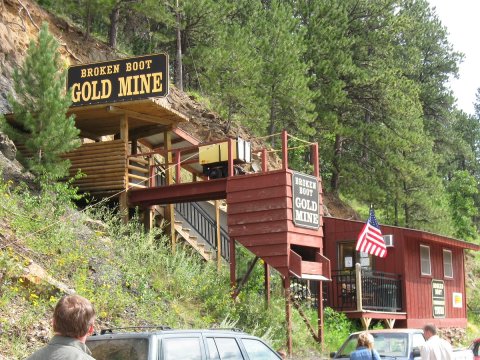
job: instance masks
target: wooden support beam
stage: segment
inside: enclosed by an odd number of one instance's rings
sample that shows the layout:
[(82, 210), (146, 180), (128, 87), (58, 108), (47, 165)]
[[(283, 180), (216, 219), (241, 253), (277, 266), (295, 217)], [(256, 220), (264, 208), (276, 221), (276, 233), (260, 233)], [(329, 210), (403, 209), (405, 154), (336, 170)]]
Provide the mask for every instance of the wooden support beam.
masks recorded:
[(393, 329), (395, 322), (396, 319), (383, 319), (384, 324), (386, 325), (388, 329)]
[[(106, 107), (107, 112), (114, 114), (119, 114), (128, 115), (129, 117), (141, 120), (145, 120), (151, 122), (159, 123), (163, 124), (161, 116), (154, 116), (146, 114), (141, 113), (134, 111), (120, 108), (115, 106), (110, 105)], [(167, 116), (170, 117), (172, 116)]]
[(371, 322), (372, 318), (366, 318), (362, 317), (360, 318), (363, 328), (365, 329), (363, 330), (368, 330), (369, 327)]
[(361, 283), (362, 285), (361, 274), (361, 265), (358, 263), (355, 264), (356, 282), (356, 293), (357, 311), (362, 311), (362, 288)]
[(270, 274), (271, 276), (270, 268), (268, 264), (269, 263), (264, 262), (264, 270), (265, 278), (264, 276), (265, 292), (265, 299), (266, 307), (268, 308), (270, 307), (271, 297), (271, 283)]
[(268, 156), (267, 149), (263, 148), (261, 154), (261, 160), (262, 172), (265, 173), (268, 171)]
[(233, 299), (237, 299), (236, 298), (239, 294), (241, 290), (248, 280), (259, 258), (260, 257), (256, 256), (250, 265), (246, 273), (240, 282), (233, 294)]
[(324, 352), (324, 334), (323, 303), (323, 282), (319, 280), (318, 289), (318, 304), (317, 308), (318, 318), (318, 338), (321, 345), (321, 350), (323, 354)]
[(179, 150), (175, 152), (175, 180), (177, 184), (180, 184), (181, 182), (181, 151)]
[(285, 306), (286, 308), (286, 326), (287, 350), (288, 356), (292, 356), (293, 352), (292, 331), (292, 325), (291, 296), (290, 283), (290, 279), (287, 275), (284, 279)]
[(298, 311), (300, 316), (306, 325), (308, 329), (315, 341), (320, 342), (320, 339), (314, 328), (311, 324), (308, 318), (302, 309), (300, 305), (293, 297), (293, 295), (291, 295), (291, 300), (294, 306), (297, 310)]
[(233, 289), (235, 289), (236, 285), (236, 258), (235, 239), (231, 237), (230, 240), (230, 280), (232, 292), (232, 298), (233, 296)]
[(220, 207), (220, 202), (219, 200), (215, 200), (215, 209), (216, 229), (216, 233), (217, 255), (217, 270), (219, 271), (221, 270), (222, 258), (221, 253), (222, 249), (221, 236), (221, 228)]
[[(165, 169), (166, 185), (168, 186), (173, 184), (173, 169), (168, 165), (172, 163), (172, 148), (171, 133), (167, 130), (164, 134), (164, 150), (166, 150), (165, 163)], [(165, 212), (166, 218), (169, 223), (168, 228), (168, 232), (171, 238), (172, 251), (175, 252), (176, 248), (176, 236), (174, 224), (175, 224), (175, 216), (174, 205), (175, 204), (171, 203), (166, 205)]]
[(153, 220), (154, 216), (152, 207), (148, 207), (144, 209), (143, 210), (143, 221), (144, 227), (147, 232), (151, 230), (153, 226)]
[[(129, 187), (128, 174), (127, 159), (125, 159), (125, 165), (124, 180), (125, 186), (124, 190), (120, 195), (119, 204), (123, 223), (127, 223), (129, 219), (129, 213), (127, 192)], [(124, 148), (124, 154), (128, 156), (128, 145), (129, 141), (128, 132), (128, 115), (125, 114), (122, 118), (120, 122), (120, 139), (122, 140)]]

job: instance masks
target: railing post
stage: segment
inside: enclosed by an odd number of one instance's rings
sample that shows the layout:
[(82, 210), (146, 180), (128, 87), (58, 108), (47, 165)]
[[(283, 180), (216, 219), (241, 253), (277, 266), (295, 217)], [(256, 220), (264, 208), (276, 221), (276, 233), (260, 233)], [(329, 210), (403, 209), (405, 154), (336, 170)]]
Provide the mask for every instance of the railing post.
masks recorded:
[(288, 169), (288, 135), (286, 130), (283, 130), (282, 133), (282, 169), (284, 170)]
[(362, 311), (362, 284), (361, 265), (357, 262), (355, 266), (356, 280), (356, 297), (357, 307), (357, 311)]
[(264, 147), (264, 149), (262, 149), (261, 155), (262, 173), (266, 173), (268, 170), (268, 162), (267, 151)]
[(216, 226), (216, 232), (217, 254), (217, 270), (220, 271), (221, 269), (221, 254), (222, 248), (221, 237), (220, 206), (220, 202), (219, 200), (215, 200), (215, 206)]
[(153, 187), (156, 186), (155, 164), (154, 157), (152, 156), (150, 157), (149, 158), (149, 174), (148, 172), (149, 179), (148, 183), (149, 187)]
[(181, 183), (181, 166), (180, 168), (181, 162), (181, 150), (177, 151), (175, 155), (176, 163), (176, 183), (179, 184)]
[(234, 170), (233, 151), (233, 140), (230, 138), (228, 138), (228, 177), (232, 177), (234, 174)]

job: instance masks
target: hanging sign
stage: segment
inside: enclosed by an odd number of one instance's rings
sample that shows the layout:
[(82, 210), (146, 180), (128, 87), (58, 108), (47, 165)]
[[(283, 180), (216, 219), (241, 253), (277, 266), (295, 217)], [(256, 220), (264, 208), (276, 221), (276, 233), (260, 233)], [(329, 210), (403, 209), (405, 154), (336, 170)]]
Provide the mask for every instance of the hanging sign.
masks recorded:
[(320, 225), (319, 206), (319, 185), (318, 180), (316, 177), (295, 172), (293, 172), (292, 177), (293, 212), (293, 221), (296, 226), (314, 229), (318, 229)]
[(104, 103), (111, 103), (143, 99), (151, 97), (160, 97), (168, 95), (168, 58), (166, 54), (156, 54), (132, 58), (75, 66), (71, 66), (68, 70), (68, 75), (67, 86), (71, 91), (72, 106), (88, 105)]
[(435, 318), (445, 318), (445, 289), (443, 280), (432, 280), (432, 295), (433, 317)]

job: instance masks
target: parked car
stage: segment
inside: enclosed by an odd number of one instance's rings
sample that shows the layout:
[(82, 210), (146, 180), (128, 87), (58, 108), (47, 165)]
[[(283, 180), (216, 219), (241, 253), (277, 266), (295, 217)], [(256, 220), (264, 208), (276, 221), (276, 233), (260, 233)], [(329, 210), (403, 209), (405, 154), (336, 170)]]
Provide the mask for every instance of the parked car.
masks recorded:
[(469, 347), (469, 349), (473, 352), (474, 358), (476, 360), (480, 360), (480, 338), (476, 338), (478, 339), (473, 340), (472, 344)]
[[(425, 341), (422, 329), (391, 329), (389, 330), (373, 330), (369, 331), (374, 338), (374, 347), (378, 352), (382, 359), (394, 359), (399, 360), (416, 359), (420, 359), (420, 348), (424, 345)], [(361, 332), (357, 332), (350, 335), (348, 339), (344, 342), (338, 351), (330, 354), (330, 357), (334, 359), (350, 359), (350, 353), (354, 351), (357, 345), (358, 336)], [(454, 357), (458, 360), (470, 360), (474, 358), (471, 349), (454, 349)]]
[(278, 353), (273, 350), (262, 340), (256, 337), (237, 330), (173, 330), (163, 327), (160, 331), (146, 332), (115, 332), (116, 330), (105, 330), (99, 335), (93, 335), (87, 339), (87, 344), (96, 360), (172, 360), (176, 359), (195, 360), (205, 360), (209, 359), (216, 360), (228, 359), (235, 360), (252, 360), (256, 359), (275, 360), (281, 359)]

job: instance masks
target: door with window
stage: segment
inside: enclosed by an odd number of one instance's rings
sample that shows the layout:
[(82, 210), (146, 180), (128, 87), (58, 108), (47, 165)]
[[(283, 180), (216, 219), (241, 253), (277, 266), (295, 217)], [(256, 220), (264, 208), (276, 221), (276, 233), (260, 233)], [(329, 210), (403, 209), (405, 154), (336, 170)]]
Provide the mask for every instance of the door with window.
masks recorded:
[(359, 263), (364, 269), (371, 270), (373, 269), (373, 256), (369, 254), (355, 251), (356, 245), (355, 241), (348, 242), (339, 243), (338, 248), (338, 269), (342, 271), (355, 271), (355, 264)]

